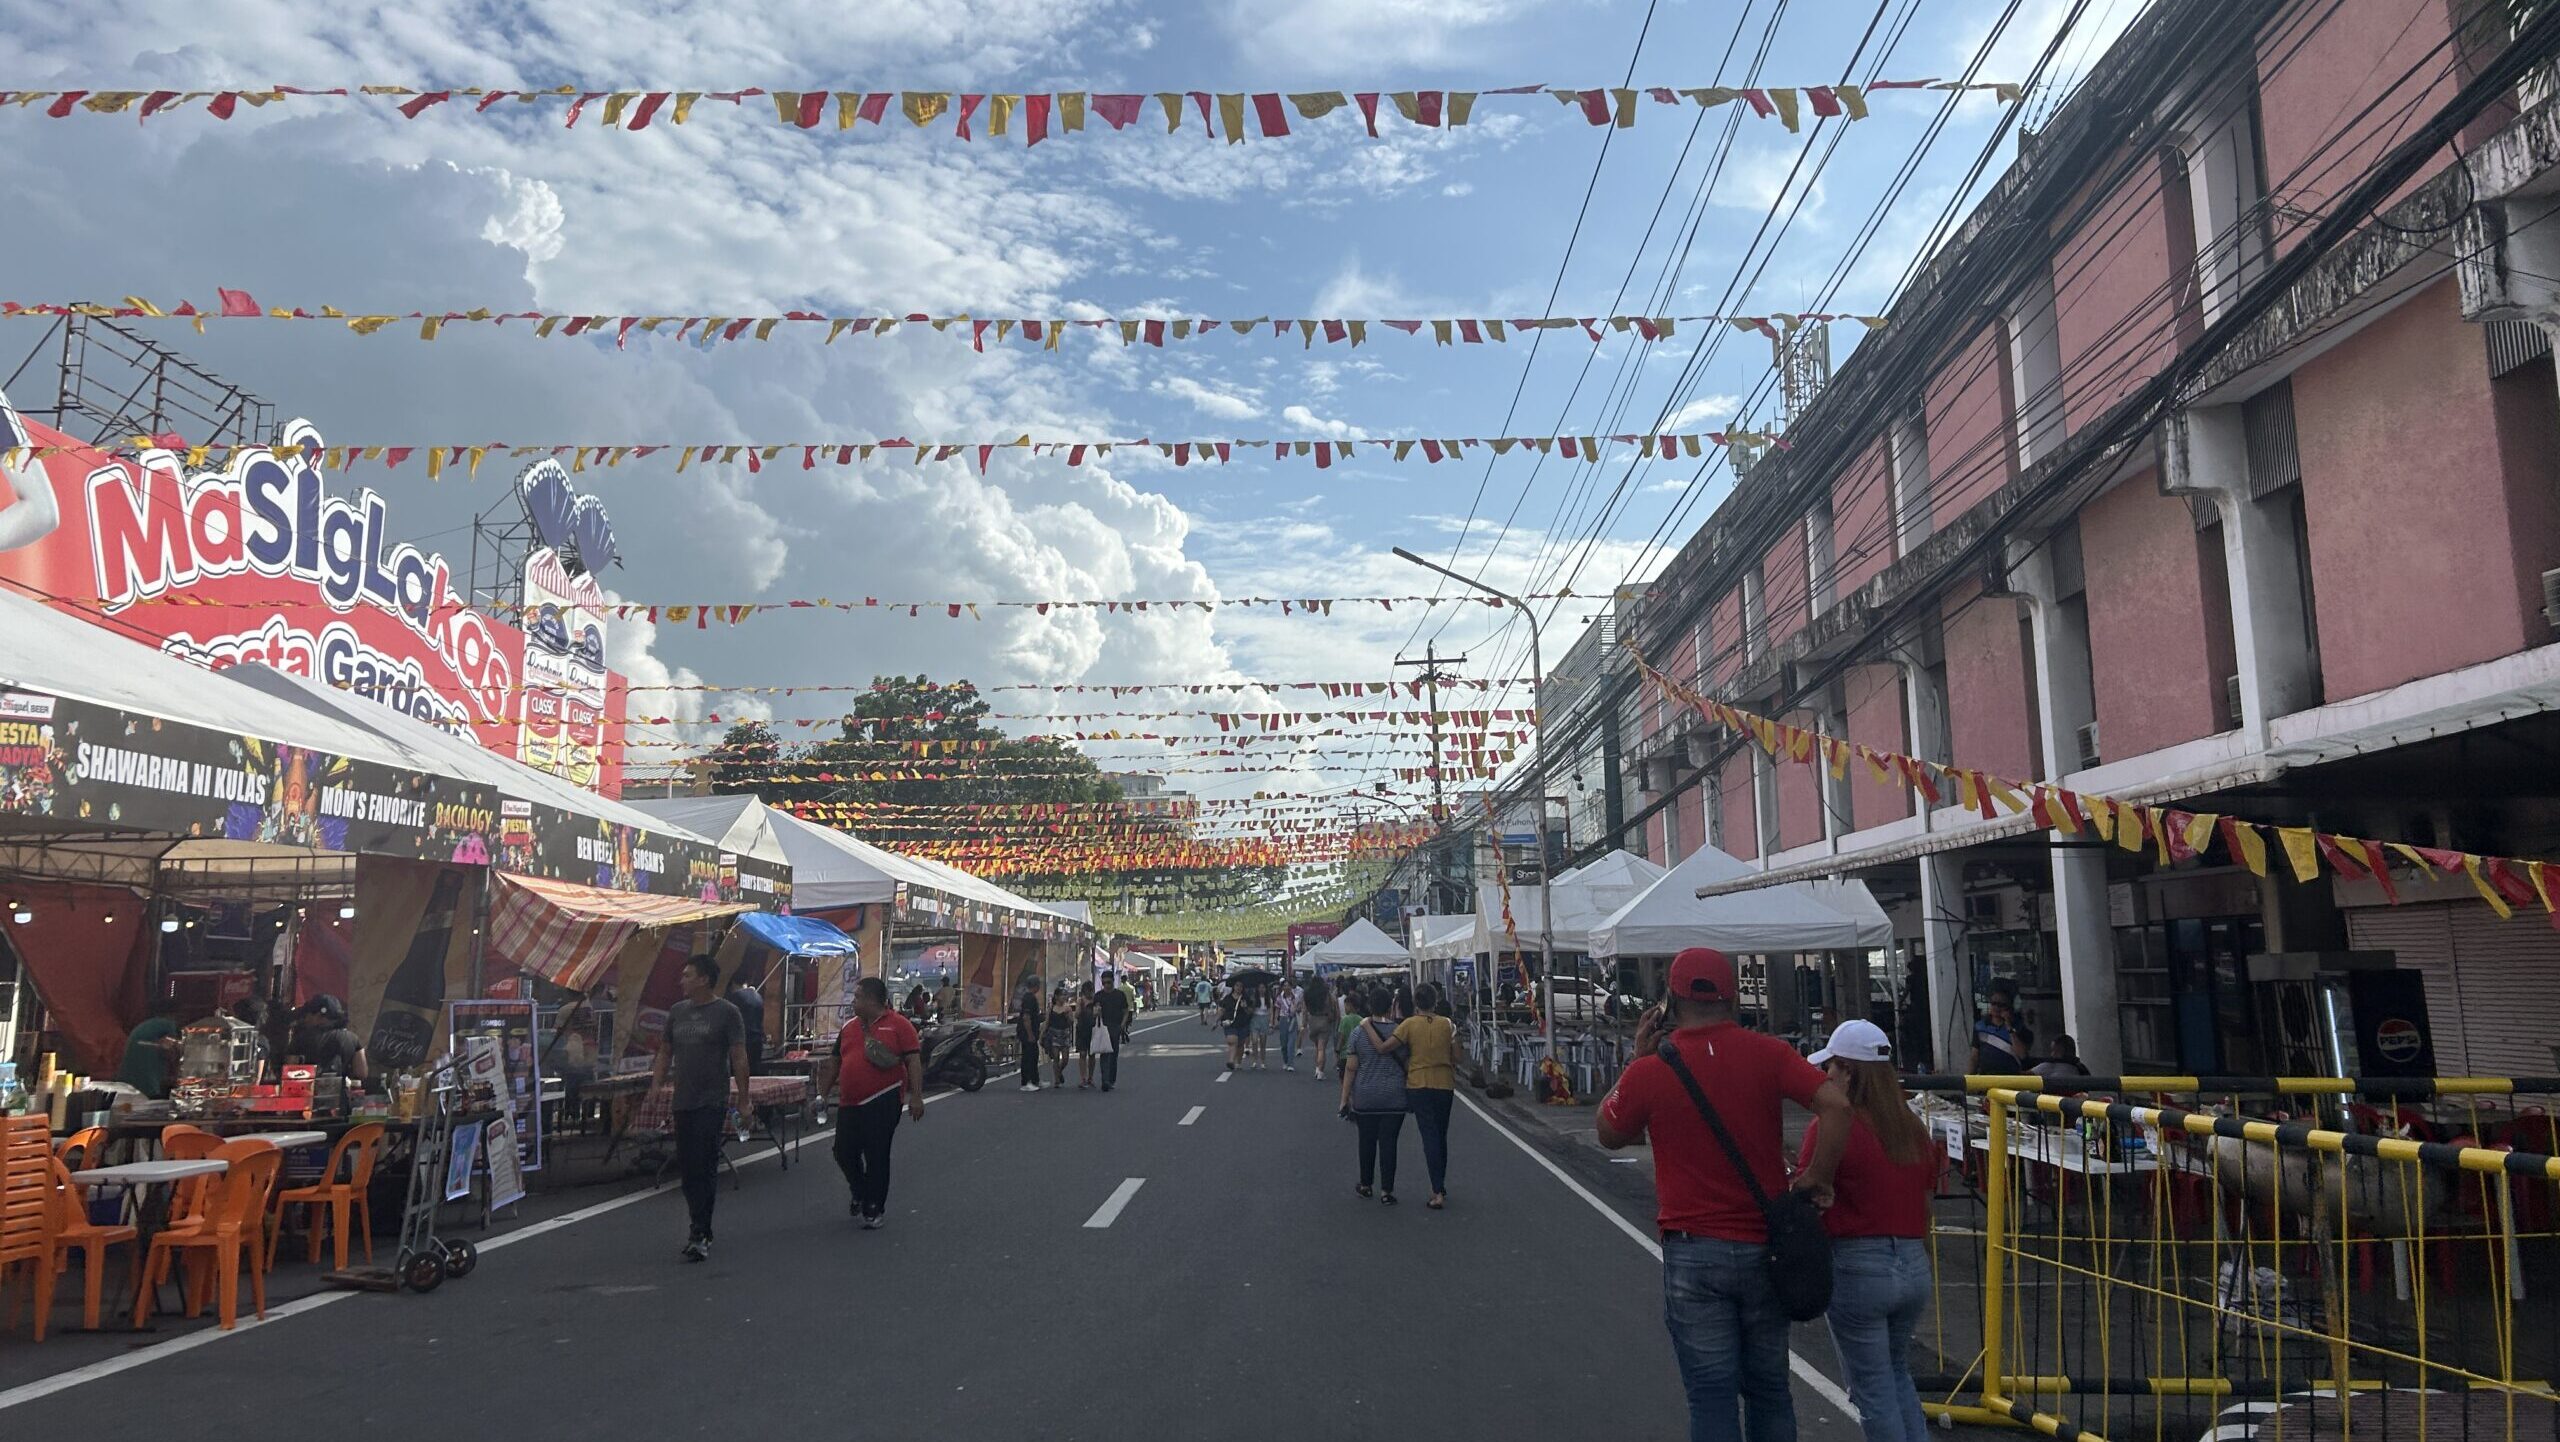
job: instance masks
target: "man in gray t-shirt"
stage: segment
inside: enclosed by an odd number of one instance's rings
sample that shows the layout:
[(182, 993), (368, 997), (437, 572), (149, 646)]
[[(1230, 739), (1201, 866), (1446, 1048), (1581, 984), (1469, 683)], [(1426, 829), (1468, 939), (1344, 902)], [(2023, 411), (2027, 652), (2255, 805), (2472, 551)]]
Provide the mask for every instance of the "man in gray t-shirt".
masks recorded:
[(690, 1218), (690, 1234), (681, 1254), (686, 1261), (703, 1261), (710, 1245), (722, 1133), (732, 1102), (742, 1116), (749, 1106), (749, 1068), (745, 1021), (737, 1007), (717, 995), (717, 962), (709, 955), (694, 955), (683, 964), (684, 1000), (669, 1009), (653, 1067), (653, 1088), (667, 1086), (672, 1072), (671, 1117), (679, 1169)]

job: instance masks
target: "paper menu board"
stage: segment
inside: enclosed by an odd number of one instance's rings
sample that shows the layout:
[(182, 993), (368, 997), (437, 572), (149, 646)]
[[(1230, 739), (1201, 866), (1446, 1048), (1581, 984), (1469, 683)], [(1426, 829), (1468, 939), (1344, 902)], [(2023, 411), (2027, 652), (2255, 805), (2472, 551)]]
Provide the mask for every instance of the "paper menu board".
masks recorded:
[(510, 1103), (510, 1134), (516, 1138), (519, 1169), (526, 1172), (542, 1170), (545, 1138), (541, 1127), (539, 1038), (537, 1004), (530, 998), (477, 998), (447, 1002), (448, 1033), (457, 1039), (486, 1036), (498, 1044), (499, 1062), (505, 1085), (494, 1088)]

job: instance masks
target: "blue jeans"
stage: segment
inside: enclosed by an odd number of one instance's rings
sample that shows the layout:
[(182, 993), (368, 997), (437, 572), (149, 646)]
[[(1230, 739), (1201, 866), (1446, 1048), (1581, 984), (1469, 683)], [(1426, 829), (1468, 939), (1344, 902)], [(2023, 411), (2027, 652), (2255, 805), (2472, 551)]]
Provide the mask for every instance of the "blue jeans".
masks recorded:
[(1294, 1066), (1297, 1050), (1299, 1023), (1294, 1017), (1276, 1022), (1276, 1028), (1279, 1048), (1285, 1067)]
[(1846, 1384), (1870, 1442), (1924, 1442), (1929, 1433), (1908, 1365), (1909, 1346), (1932, 1293), (1932, 1273), (1925, 1239), (1860, 1237), (1833, 1241), (1834, 1290), (1827, 1318)]
[(1665, 1317), (1690, 1406), (1690, 1442), (1791, 1442), (1797, 1436), (1789, 1374), (1789, 1319), (1780, 1308), (1768, 1283), (1763, 1245), (1702, 1238), (1668, 1238), (1663, 1241)]

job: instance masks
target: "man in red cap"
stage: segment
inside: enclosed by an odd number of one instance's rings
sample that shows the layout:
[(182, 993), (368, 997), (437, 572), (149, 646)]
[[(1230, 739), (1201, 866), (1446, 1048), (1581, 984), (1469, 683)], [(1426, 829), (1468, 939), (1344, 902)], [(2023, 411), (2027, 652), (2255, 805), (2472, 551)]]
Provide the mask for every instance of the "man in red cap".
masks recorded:
[(1732, 960), (1720, 951), (1701, 947), (1682, 951), (1673, 961), (1665, 1005), (1645, 1013), (1635, 1036), (1636, 1057), (1598, 1111), (1597, 1130), (1602, 1145), (1614, 1149), (1652, 1140), (1668, 1326), (1690, 1405), (1692, 1442), (1788, 1442), (1796, 1436), (1788, 1363), (1789, 1319), (1772, 1292), (1766, 1264), (1767, 1227), (1759, 1203), (1659, 1049), (1675, 1047), (1767, 1195), (1788, 1185), (1784, 1169), (1781, 1099), (1809, 1108), (1820, 1121), (1813, 1154), (1793, 1183), (1826, 1205), (1852, 1114), (1846, 1091), (1779, 1038), (1741, 1028), (1734, 1019), (1738, 990)]

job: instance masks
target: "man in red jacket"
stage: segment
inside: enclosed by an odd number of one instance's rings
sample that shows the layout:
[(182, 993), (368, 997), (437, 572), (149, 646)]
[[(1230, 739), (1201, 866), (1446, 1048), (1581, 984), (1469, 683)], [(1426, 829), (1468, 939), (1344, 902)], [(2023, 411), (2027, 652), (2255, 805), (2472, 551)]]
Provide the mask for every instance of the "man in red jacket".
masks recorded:
[(1604, 1147), (1623, 1148), (1650, 1139), (1654, 1153), (1668, 1325), (1689, 1402), (1692, 1442), (1789, 1442), (1796, 1436), (1787, 1353), (1790, 1321), (1773, 1296), (1766, 1269), (1767, 1228), (1758, 1201), (1658, 1048), (1674, 1046), (1745, 1157), (1762, 1191), (1775, 1197), (1788, 1183), (1783, 1160), (1782, 1100), (1809, 1108), (1821, 1121), (1814, 1152), (1793, 1185), (1810, 1190), (1826, 1205), (1852, 1114), (1846, 1091), (1775, 1036), (1746, 1030), (1735, 1023), (1736, 979), (1731, 959), (1712, 948), (1690, 948), (1674, 958), (1665, 1006), (1646, 1013), (1634, 1038), (1637, 1055), (1599, 1110), (1596, 1130)]

